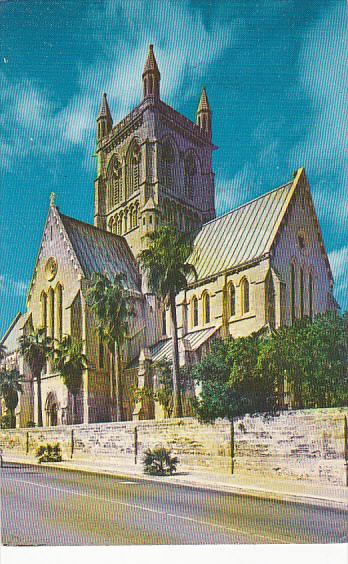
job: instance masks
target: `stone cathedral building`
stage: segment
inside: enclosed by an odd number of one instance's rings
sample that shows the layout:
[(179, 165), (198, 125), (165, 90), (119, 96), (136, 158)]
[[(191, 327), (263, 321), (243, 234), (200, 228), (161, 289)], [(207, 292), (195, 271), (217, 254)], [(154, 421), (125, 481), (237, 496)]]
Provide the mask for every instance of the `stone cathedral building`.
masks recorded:
[[(123, 352), (123, 382), (124, 410), (127, 419), (162, 417), (159, 406), (132, 405), (129, 389), (132, 384), (155, 386), (151, 366), (152, 362), (171, 355), (169, 312), (150, 292), (136, 262), (138, 253), (147, 246), (147, 235), (163, 223), (174, 222), (181, 231), (196, 232), (194, 253), (190, 260), (195, 265), (198, 276), (177, 298), (180, 360), (181, 365), (197, 362), (217, 336), (245, 336), (265, 326), (274, 327), (291, 324), (295, 318), (313, 315), (337, 307), (333, 296), (333, 279), (304, 168), (299, 169), (295, 177), (281, 186), (217, 218), (215, 212), (214, 173), (212, 169), (212, 113), (203, 88), (194, 123), (166, 104), (160, 97), (160, 74), (153, 50), (150, 46), (142, 77), (143, 99), (120, 123), (114, 124), (105, 93), (103, 97), (97, 121), (97, 177), (95, 181), (94, 226), (66, 216), (59, 210), (52, 195), (39, 251), (27, 297), (27, 312), (17, 316), (2, 340), (7, 347), (6, 364), (17, 365), (26, 378), (17, 413), (17, 425), (26, 426), (29, 421), (37, 421), (36, 386), (26, 365), (16, 352), (18, 336), (44, 326), (48, 335), (60, 339), (65, 333), (83, 339), (88, 363), (78, 401), (79, 423), (115, 420), (115, 402), (110, 385), (110, 359), (96, 333), (93, 317), (85, 301), (86, 288), (93, 272), (107, 273), (111, 277), (121, 270), (125, 275), (127, 285), (133, 297), (136, 315), (130, 319), (130, 338)], [(71, 398), (61, 379), (48, 363), (42, 376), (42, 399), (45, 425), (71, 423)]]

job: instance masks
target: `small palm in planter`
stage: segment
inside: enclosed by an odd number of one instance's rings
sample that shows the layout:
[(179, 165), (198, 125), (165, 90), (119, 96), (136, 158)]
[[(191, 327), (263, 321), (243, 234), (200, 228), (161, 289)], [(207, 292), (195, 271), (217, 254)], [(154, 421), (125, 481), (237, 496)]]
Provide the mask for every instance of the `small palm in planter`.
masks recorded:
[(40, 465), (43, 462), (58, 462), (62, 461), (61, 449), (59, 443), (55, 443), (54, 446), (48, 443), (45, 445), (40, 445), (36, 452), (36, 456)]
[(176, 470), (179, 461), (177, 457), (171, 457), (171, 451), (163, 447), (157, 447), (152, 450), (148, 449), (143, 457), (144, 471), (147, 474), (163, 476), (168, 475), (172, 475)]

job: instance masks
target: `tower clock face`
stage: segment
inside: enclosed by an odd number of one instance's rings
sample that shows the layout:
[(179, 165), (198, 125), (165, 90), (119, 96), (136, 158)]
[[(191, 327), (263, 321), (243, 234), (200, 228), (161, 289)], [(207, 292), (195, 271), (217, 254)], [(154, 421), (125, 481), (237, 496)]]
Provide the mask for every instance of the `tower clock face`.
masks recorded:
[(54, 257), (50, 257), (47, 261), (45, 267), (45, 274), (46, 278), (48, 281), (52, 281), (55, 277), (57, 273), (58, 267), (57, 261)]

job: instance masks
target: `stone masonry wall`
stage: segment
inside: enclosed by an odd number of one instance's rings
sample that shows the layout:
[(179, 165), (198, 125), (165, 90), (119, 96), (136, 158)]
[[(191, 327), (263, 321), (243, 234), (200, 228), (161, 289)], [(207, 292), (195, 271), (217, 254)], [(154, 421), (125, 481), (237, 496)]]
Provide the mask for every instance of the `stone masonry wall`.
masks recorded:
[(347, 451), (345, 444), (344, 417), (348, 414), (348, 409), (314, 410), (282, 412), (273, 416), (265, 415), (247, 416), (234, 420), (233, 427), (229, 421), (218, 421), (214, 424), (201, 424), (193, 418), (114, 423), (105, 423), (36, 429), (0, 430), (0, 446), (7, 457), (11, 451), (17, 454), (24, 453), (28, 450), (31, 455), (42, 442), (60, 442), (64, 458), (70, 458), (73, 434), (73, 459), (103, 459), (114, 460), (116, 467), (118, 462), (134, 464), (136, 451), (135, 445), (137, 436), (137, 460), (139, 465), (145, 449), (161, 444), (170, 448), (179, 458), (181, 465), (193, 471), (207, 471), (221, 473), (231, 473), (232, 469), (236, 475), (244, 473), (301, 479), (342, 485), (346, 484), (345, 456)]

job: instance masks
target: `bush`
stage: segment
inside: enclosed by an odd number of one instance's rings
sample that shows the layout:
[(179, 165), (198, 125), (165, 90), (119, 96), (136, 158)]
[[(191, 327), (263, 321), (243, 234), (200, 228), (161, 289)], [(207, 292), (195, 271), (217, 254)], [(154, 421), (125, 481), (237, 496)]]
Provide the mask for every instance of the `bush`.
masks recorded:
[(9, 414), (5, 414), (7, 415), (3, 415), (0, 419), (0, 428), (3, 429), (10, 429), (15, 427), (15, 419)]
[(48, 443), (45, 445), (40, 445), (36, 451), (36, 457), (38, 460), (39, 465), (43, 462), (58, 462), (62, 461), (61, 449), (59, 443), (52, 445)]
[(32, 428), (36, 426), (35, 422), (31, 420), (27, 421), (26, 427), (28, 428)]
[(179, 461), (177, 457), (171, 457), (171, 451), (163, 447), (157, 447), (152, 450), (148, 449), (143, 457), (144, 471), (146, 474), (163, 476), (166, 475), (172, 475), (176, 470)]

